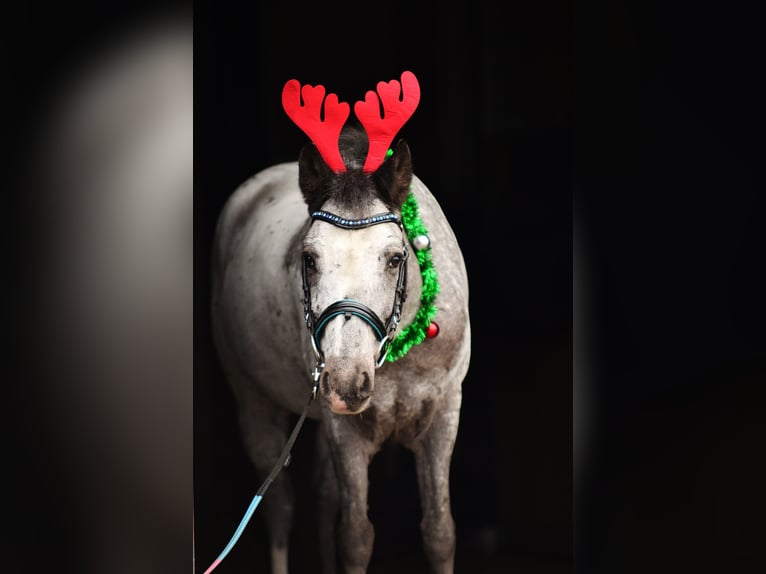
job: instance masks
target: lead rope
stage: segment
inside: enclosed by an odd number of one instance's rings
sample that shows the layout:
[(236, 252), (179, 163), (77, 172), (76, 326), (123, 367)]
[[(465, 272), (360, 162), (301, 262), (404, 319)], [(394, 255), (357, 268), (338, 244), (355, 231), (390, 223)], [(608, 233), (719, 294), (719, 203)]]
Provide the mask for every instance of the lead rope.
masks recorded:
[(240, 537), (270, 485), (277, 477), (282, 468), (287, 467), (290, 461), (290, 451), (295, 442), (313, 401), (316, 397), (317, 388), (322, 365), (318, 362), (312, 374), (314, 383), (308, 400), (299, 418), (276, 463), (254, 496), (232, 537), (224, 549), (205, 571), (204, 574), (210, 574), (225, 559)]

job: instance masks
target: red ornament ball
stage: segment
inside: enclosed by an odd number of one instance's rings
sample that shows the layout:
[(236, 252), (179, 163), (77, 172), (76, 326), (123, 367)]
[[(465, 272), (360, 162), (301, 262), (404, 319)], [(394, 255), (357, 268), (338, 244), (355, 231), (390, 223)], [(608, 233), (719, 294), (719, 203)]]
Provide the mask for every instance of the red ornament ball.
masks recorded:
[(437, 323), (436, 322), (432, 322), (428, 325), (426, 333), (427, 338), (433, 338), (438, 335), (439, 331), (439, 327)]

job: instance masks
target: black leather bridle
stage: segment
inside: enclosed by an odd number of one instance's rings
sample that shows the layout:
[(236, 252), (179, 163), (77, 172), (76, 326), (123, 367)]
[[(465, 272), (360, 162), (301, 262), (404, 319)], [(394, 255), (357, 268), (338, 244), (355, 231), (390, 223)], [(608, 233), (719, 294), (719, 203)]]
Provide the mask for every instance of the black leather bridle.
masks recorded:
[[(311, 341), (317, 364), (314, 373), (315, 383), (324, 365), (324, 357), (320, 346), (321, 336), (328, 322), (338, 315), (344, 315), (348, 318), (355, 316), (365, 321), (373, 330), (380, 344), (376, 366), (380, 367), (387, 356), (391, 341), (401, 317), (402, 306), (406, 298), (406, 288), (408, 249), (403, 238), (403, 258), (399, 265), (399, 271), (391, 313), (384, 322), (370, 307), (361, 302), (353, 299), (340, 299), (330, 304), (317, 316), (311, 308), (311, 295), (305, 256), (302, 260), (302, 280), (305, 321), (311, 336)], [(382, 223), (396, 223), (404, 233), (404, 229), (400, 217), (391, 212), (383, 213), (360, 219), (347, 219), (326, 211), (319, 210), (311, 213), (312, 221), (324, 221), (345, 229), (359, 229)]]

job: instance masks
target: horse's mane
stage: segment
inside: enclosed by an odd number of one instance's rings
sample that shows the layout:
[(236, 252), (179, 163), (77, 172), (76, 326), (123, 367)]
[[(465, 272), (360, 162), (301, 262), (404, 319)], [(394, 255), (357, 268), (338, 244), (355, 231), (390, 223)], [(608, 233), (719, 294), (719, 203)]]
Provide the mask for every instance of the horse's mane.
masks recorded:
[[(306, 169), (307, 176), (301, 185), (310, 212), (320, 209), (330, 200), (335, 204), (334, 209), (339, 210), (348, 218), (359, 218), (369, 215), (374, 201), (379, 198), (390, 210), (397, 210), (401, 205), (402, 198), (397, 196), (392, 190), (394, 174), (384, 166), (373, 173), (365, 173), (363, 169), (368, 151), (368, 135), (359, 124), (349, 123), (344, 126), (339, 137), (338, 148), (347, 169), (342, 172), (333, 172), (328, 167), (323, 170)], [(322, 161), (316, 152), (317, 161)]]
[(338, 144), (341, 155), (349, 171), (361, 170), (365, 161), (368, 148), (368, 138), (366, 132), (358, 123), (351, 122), (344, 125), (340, 135)]
[(347, 168), (346, 172), (336, 174), (330, 179), (327, 199), (332, 199), (350, 217), (360, 217), (368, 214), (368, 210), (373, 200), (381, 196), (372, 178), (362, 172), (368, 149), (368, 137), (361, 125), (350, 123), (344, 126), (339, 138), (339, 150)]

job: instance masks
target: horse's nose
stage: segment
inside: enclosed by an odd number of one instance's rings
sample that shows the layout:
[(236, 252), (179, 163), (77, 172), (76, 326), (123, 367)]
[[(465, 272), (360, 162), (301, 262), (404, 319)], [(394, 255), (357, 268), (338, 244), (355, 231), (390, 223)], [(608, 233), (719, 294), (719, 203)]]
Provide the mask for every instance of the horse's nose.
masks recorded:
[(324, 399), (328, 401), (333, 411), (340, 414), (350, 414), (360, 412), (365, 408), (372, 395), (374, 387), (374, 381), (370, 371), (353, 360), (344, 358), (328, 358), (325, 363), (325, 367), (320, 380), (320, 391)]

